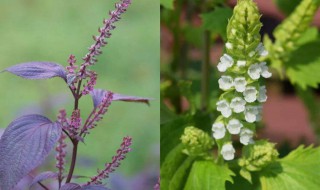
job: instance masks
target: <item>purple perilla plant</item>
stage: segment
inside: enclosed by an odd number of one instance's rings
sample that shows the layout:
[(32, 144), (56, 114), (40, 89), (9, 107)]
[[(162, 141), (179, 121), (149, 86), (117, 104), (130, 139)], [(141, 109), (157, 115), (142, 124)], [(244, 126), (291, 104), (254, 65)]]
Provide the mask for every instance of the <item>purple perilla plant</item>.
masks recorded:
[[(97, 56), (102, 53), (101, 48), (107, 44), (106, 39), (111, 37), (111, 31), (115, 29), (115, 22), (119, 21), (121, 16), (126, 10), (131, 3), (131, 0), (120, 0), (115, 6), (115, 10), (109, 12), (109, 18), (103, 21), (103, 27), (99, 28), (99, 35), (93, 37), (95, 43), (89, 47), (89, 51), (82, 59), (83, 61), (79, 66), (74, 55), (70, 55), (66, 69), (59, 64), (48, 62), (31, 62), (19, 64), (3, 70), (26, 79), (46, 79), (56, 77), (60, 77), (65, 81), (73, 96), (74, 102), (74, 107), (72, 112), (68, 115), (65, 109), (60, 110), (56, 121), (54, 122), (41, 115), (29, 115), (23, 116), (15, 120), (7, 127), (0, 140), (0, 186), (1, 190), (11, 190), (23, 178), (42, 163), (54, 147), (56, 147), (56, 164), (57, 172), (44, 172), (35, 177), (31, 185), (38, 184), (44, 189), (50, 189), (42, 183), (43, 180), (51, 178), (56, 179), (60, 190), (84, 190), (97, 189), (102, 190), (107, 188), (102, 185), (102, 180), (108, 177), (120, 164), (130, 150), (130, 146), (132, 142), (131, 137), (124, 137), (123, 142), (111, 162), (106, 164), (104, 169), (100, 171), (85, 184), (76, 184), (71, 182), (76, 164), (78, 146), (79, 142), (83, 142), (86, 136), (94, 128), (107, 112), (110, 105), (114, 101), (140, 102), (149, 104), (149, 99), (123, 95), (100, 89), (95, 89), (97, 74), (89, 68), (97, 62)], [(79, 104), (81, 97), (89, 94), (92, 96), (93, 104), (93, 110), (86, 119), (82, 119)], [(66, 154), (67, 138), (71, 141), (72, 153), (70, 166), (69, 170), (65, 168), (66, 158)]]

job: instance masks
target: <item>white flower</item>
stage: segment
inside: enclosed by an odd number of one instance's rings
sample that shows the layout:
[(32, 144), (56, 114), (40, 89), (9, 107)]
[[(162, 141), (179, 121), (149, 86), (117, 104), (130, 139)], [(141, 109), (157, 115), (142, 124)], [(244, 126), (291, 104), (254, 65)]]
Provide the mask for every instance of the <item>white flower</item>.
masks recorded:
[(227, 54), (224, 54), (220, 59), (220, 61), (217, 67), (220, 72), (225, 72), (228, 68), (232, 66), (234, 62), (233, 58)]
[(255, 50), (257, 51), (260, 56), (267, 56), (268, 54), (268, 52), (265, 48), (261, 42), (260, 42)]
[(221, 153), (222, 155), (225, 160), (233, 160), (234, 158), (235, 149), (233, 148), (232, 144), (228, 143), (229, 144), (225, 144), (222, 146)]
[(250, 66), (248, 70), (248, 74), (251, 78), (255, 80), (260, 78), (261, 70), (261, 68), (259, 64), (254, 64), (250, 65)]
[(245, 113), (244, 111), (245, 115), (245, 120), (250, 123), (252, 123), (256, 121), (257, 121), (257, 116), (259, 116), (259, 111), (257, 106), (246, 106)]
[(254, 132), (248, 129), (244, 128), (242, 130), (241, 128), (240, 137), (240, 142), (245, 145), (248, 145), (249, 143), (252, 144), (254, 142), (252, 138), (254, 133), (252, 133)]
[(227, 90), (231, 88), (233, 85), (233, 78), (229, 76), (220, 76), (222, 77), (218, 80), (219, 86), (219, 88), (223, 90)]
[(218, 123), (214, 123), (212, 126), (213, 136), (215, 139), (220, 139), (224, 137), (225, 135), (226, 130), (224, 124), (221, 122), (216, 122)]
[(246, 65), (246, 61), (242, 60), (238, 60), (237, 62), (237, 66), (240, 67), (244, 67)]
[(232, 119), (228, 122), (227, 127), (227, 128), (230, 134), (238, 134), (240, 133), (240, 129), (244, 126), (243, 125), (239, 120), (235, 119)]
[(217, 107), (217, 110), (220, 111), (223, 116), (227, 118), (232, 114), (232, 111), (230, 107), (228, 102), (225, 100), (221, 100), (216, 103)]
[(261, 75), (265, 78), (270, 78), (272, 75), (273, 74), (268, 71), (268, 65), (267, 67), (266, 62), (261, 62), (259, 65), (261, 69)]
[(233, 98), (230, 104), (230, 107), (234, 109), (232, 110), (236, 113), (240, 113), (244, 111), (245, 109), (245, 107), (246, 101), (239, 97), (234, 97), (236, 98)]
[(258, 101), (261, 102), (266, 102), (267, 98), (266, 91), (266, 87), (265, 86), (261, 86), (259, 90), (259, 94), (257, 98)]
[(245, 78), (243, 77), (238, 77), (236, 78), (235, 78), (234, 82), (234, 86), (237, 92), (244, 92), (245, 88), (246, 88), (247, 82)]
[(233, 47), (233, 45), (229, 42), (228, 42), (225, 44), (227, 49), (232, 49)]
[(248, 86), (243, 93), (244, 97), (245, 100), (250, 103), (254, 102), (257, 98), (257, 92), (256, 88), (252, 86)]

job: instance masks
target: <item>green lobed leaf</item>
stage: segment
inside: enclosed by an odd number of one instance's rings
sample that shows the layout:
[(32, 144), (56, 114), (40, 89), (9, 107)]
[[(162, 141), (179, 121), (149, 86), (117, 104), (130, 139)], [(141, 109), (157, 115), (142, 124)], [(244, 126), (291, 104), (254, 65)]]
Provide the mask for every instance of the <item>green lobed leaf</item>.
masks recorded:
[(232, 15), (232, 10), (228, 7), (217, 7), (212, 11), (207, 13), (201, 14), (201, 17), (203, 21), (203, 25), (204, 29), (206, 29), (212, 32), (212, 33), (221, 35), (224, 38), (222, 39), (226, 39), (226, 30), (228, 22), (228, 17), (229, 19)]
[(225, 190), (226, 188), (226, 181), (233, 183), (233, 180), (231, 176), (232, 176), (236, 175), (229, 169), (227, 165), (217, 165), (212, 161), (198, 161), (194, 162), (185, 187), (184, 190)]
[(314, 148), (311, 146), (305, 148), (301, 146), (296, 149), (297, 150), (292, 151), (289, 155), (275, 163), (269, 166), (260, 173), (260, 177), (261, 187), (262, 190), (279, 189), (284, 190), (314, 190), (319, 189), (320, 185), (320, 151), (320, 147)]
[(302, 89), (306, 89), (308, 86), (316, 88), (320, 82), (320, 78), (316, 76), (320, 71), (320, 40), (317, 40), (303, 45), (293, 52), (289, 60), (285, 65), (287, 69), (287, 75), (291, 82), (291, 83), (299, 85)]
[(161, 173), (160, 171), (161, 181), (161, 188), (165, 189), (169, 189), (169, 185), (172, 178), (177, 170), (180, 166), (187, 158), (187, 156), (186, 155), (182, 153), (183, 147), (183, 146), (184, 145), (180, 144), (173, 149), (172, 149), (168, 155), (165, 159), (161, 167)]
[(174, 5), (172, 4), (174, 4), (174, 0), (160, 0), (160, 4), (164, 7), (168, 9), (174, 9)]

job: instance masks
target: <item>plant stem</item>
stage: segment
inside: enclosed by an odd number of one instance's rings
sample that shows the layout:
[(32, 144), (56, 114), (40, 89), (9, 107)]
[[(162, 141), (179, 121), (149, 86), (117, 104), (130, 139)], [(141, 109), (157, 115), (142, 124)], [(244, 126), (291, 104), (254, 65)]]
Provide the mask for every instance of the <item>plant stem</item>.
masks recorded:
[(45, 186), (45, 185), (40, 182), (37, 183), (44, 189), (47, 190), (49, 190), (49, 188)]
[(203, 60), (202, 67), (202, 71), (201, 90), (201, 109), (204, 111), (206, 111), (208, 105), (209, 99), (209, 82), (210, 76), (209, 72), (210, 66), (210, 31), (205, 31), (203, 36), (204, 38)]
[(66, 180), (66, 183), (69, 183), (70, 182), (73, 175), (74, 170), (76, 162), (77, 155), (78, 145), (78, 140), (74, 140), (72, 141), (73, 145), (73, 148), (72, 159), (69, 171), (68, 176)]

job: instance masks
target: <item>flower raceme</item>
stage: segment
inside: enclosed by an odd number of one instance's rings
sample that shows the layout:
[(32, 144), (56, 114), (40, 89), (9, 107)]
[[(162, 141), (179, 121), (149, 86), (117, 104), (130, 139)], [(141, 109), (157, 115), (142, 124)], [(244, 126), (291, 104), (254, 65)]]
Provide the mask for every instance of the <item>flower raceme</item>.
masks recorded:
[(253, 139), (255, 128), (253, 123), (261, 119), (262, 103), (267, 100), (266, 89), (259, 81), (262, 78), (268, 78), (273, 75), (268, 69), (267, 62), (261, 62), (260, 58), (269, 55), (261, 42), (259, 31), (262, 25), (259, 20), (260, 16), (256, 4), (251, 0), (239, 0), (234, 10), (233, 15), (229, 21), (227, 28), (227, 34), (226, 53), (222, 55), (216, 68), (223, 74), (218, 81), (220, 90), (225, 91), (220, 97), (217, 103), (217, 110), (222, 114), (216, 120), (212, 126), (213, 136), (218, 142), (221, 154), (225, 160), (233, 160), (235, 151), (231, 142), (231, 135), (240, 135), (240, 141), (244, 146), (254, 142)]

